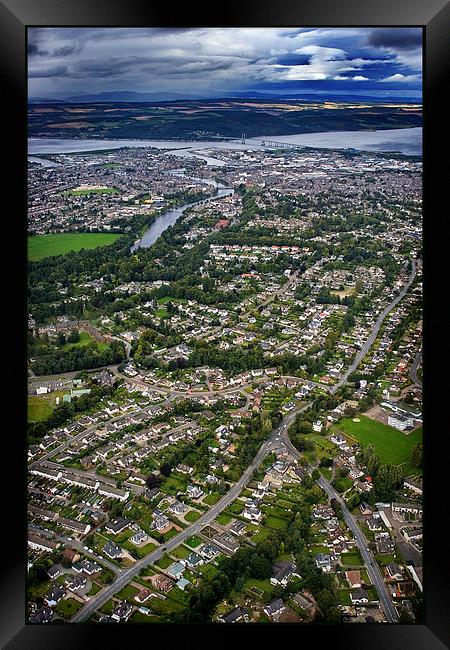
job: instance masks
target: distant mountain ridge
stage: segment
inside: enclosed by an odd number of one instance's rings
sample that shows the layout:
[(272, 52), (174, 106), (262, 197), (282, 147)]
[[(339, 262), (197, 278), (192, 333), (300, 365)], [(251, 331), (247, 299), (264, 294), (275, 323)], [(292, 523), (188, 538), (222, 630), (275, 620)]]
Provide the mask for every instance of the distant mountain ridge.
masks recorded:
[(257, 92), (235, 92), (229, 95), (224, 95), (216, 97), (208, 97), (192, 94), (181, 94), (166, 92), (159, 92), (155, 93), (130, 91), (111, 91), (94, 94), (82, 94), (56, 98), (30, 97), (28, 103), (109, 103), (128, 102), (132, 103), (165, 102), (199, 100), (206, 101), (214, 101), (238, 99), (257, 99), (269, 101), (287, 101), (322, 102), (383, 103), (409, 103), (422, 104), (422, 99), (410, 97), (388, 97), (335, 94), (320, 94), (308, 93), (298, 94), (288, 93), (281, 95)]

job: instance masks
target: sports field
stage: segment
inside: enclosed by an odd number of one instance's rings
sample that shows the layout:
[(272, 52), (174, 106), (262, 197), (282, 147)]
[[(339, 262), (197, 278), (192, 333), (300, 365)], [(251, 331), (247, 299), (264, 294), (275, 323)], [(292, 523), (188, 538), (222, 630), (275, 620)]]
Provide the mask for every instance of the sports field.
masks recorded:
[(344, 418), (337, 423), (334, 428), (349, 436), (360, 443), (363, 447), (372, 444), (382, 463), (389, 463), (402, 466), (404, 476), (420, 473), (419, 469), (411, 467), (410, 460), (412, 447), (418, 442), (422, 440), (422, 426), (406, 435), (401, 431), (361, 415), (358, 415), (359, 422), (355, 422), (350, 418)]
[(28, 237), (28, 257), (29, 261), (36, 261), (48, 257), (64, 254), (73, 251), (78, 251), (82, 249), (93, 249), (102, 246), (109, 245), (122, 235), (118, 234), (106, 233), (54, 233), (56, 234), (41, 235)]
[(113, 187), (104, 187), (100, 188), (77, 189), (75, 188), (61, 193), (62, 196), (88, 196), (94, 194), (114, 194), (119, 193), (117, 189)]

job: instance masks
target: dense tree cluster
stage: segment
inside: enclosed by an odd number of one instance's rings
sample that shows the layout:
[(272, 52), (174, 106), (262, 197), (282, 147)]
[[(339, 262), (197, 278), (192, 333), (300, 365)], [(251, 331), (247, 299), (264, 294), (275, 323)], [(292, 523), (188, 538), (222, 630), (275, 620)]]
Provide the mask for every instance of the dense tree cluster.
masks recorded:
[(102, 350), (93, 342), (83, 346), (75, 347), (71, 347), (67, 349), (58, 349), (51, 346), (40, 347), (34, 353), (36, 357), (32, 364), (32, 368), (36, 375), (42, 375), (59, 374), (79, 370), (100, 367), (119, 363), (126, 358), (125, 346), (121, 341), (112, 340), (110, 344)]

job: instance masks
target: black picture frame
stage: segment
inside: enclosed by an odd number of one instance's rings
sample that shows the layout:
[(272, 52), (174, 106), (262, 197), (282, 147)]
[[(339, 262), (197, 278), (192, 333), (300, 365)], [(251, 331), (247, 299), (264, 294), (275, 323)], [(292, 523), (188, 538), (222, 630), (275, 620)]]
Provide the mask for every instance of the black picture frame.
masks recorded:
[[(14, 274), (7, 268), (4, 275), (10, 337), (18, 337), (15, 345), (8, 346), (13, 355), (8, 368), (16, 371), (14, 428), (3, 429), (10, 449), (2, 460), (13, 468), (13, 482), (3, 484), (4, 534), (8, 536), (8, 548), (2, 557), (0, 625), (2, 647), (14, 650), (19, 648), (48, 649), (103, 647), (135, 643), (137, 633), (145, 645), (157, 642), (173, 647), (179, 644), (184, 648), (234, 644), (271, 646), (293, 640), (294, 645), (318, 647), (327, 644), (348, 649), (384, 648), (388, 650), (431, 650), (445, 648), (450, 641), (449, 623), (450, 603), (448, 575), (448, 544), (440, 528), (448, 511), (444, 477), (448, 475), (444, 435), (447, 424), (440, 421), (439, 409), (443, 410), (448, 400), (445, 388), (433, 375), (445, 358), (446, 323), (441, 312), (442, 305), (431, 299), (431, 290), (445, 275), (445, 270), (438, 271), (438, 261), (446, 261), (446, 240), (438, 235), (445, 215), (439, 212), (439, 197), (445, 198), (448, 171), (439, 164), (437, 154), (445, 151), (447, 107), (443, 100), (449, 56), (450, 5), (443, 0), (379, 0), (372, 2), (362, 0), (294, 2), (287, 0), (233, 0), (217, 6), (194, 6), (190, 2), (176, 8), (171, 3), (151, 0), (76, 0), (1, 0), (0, 5), (0, 59), (3, 71), (4, 104), (7, 110), (7, 130), (14, 144), (3, 152), (9, 161), (1, 177), (8, 194), (15, 197), (13, 219), (9, 219), (8, 248), (14, 251)], [(122, 26), (181, 27), (188, 26), (271, 27), (324, 26), (369, 27), (394, 26), (424, 27), (424, 305), (424, 361), (427, 380), (424, 389), (425, 434), (424, 511), (424, 569), (425, 625), (325, 625), (293, 626), (288, 625), (192, 626), (188, 630), (180, 626), (25, 625), (26, 530), (26, 469), (25, 432), (20, 413), (26, 413), (26, 213), (27, 95), (26, 72), (26, 28), (31, 26)], [(11, 391), (12, 375), (8, 375), (8, 390)], [(443, 436), (430, 436), (433, 431)]]

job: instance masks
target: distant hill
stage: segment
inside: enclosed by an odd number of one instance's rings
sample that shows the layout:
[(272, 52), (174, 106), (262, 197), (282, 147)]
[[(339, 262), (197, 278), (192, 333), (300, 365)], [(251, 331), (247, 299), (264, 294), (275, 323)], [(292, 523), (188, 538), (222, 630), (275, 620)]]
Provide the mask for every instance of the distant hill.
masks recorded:
[(350, 100), (337, 110), (323, 101), (311, 100), (297, 103), (300, 109), (294, 110), (285, 103), (292, 104), (292, 100), (235, 97), (210, 100), (166, 100), (158, 102), (129, 101), (98, 100), (94, 101), (53, 102), (47, 105), (34, 103), (30, 104), (29, 137), (44, 137), (150, 139), (184, 139), (204, 140), (220, 138), (240, 138), (242, 133), (249, 137), (284, 135), (335, 130), (351, 131), (413, 127), (422, 125), (422, 106), (417, 107), (363, 102), (357, 105)]
[(29, 103), (113, 103), (124, 102), (141, 103), (194, 100), (214, 101), (236, 99), (255, 99), (279, 101), (322, 102), (381, 103), (421, 103), (420, 99), (409, 97), (400, 98), (356, 95), (328, 94), (321, 95), (312, 93), (293, 94), (289, 93), (282, 95), (278, 94), (247, 91), (230, 93), (217, 97), (206, 98), (200, 95), (163, 92), (110, 91), (93, 94), (80, 94), (57, 98), (29, 97)]

